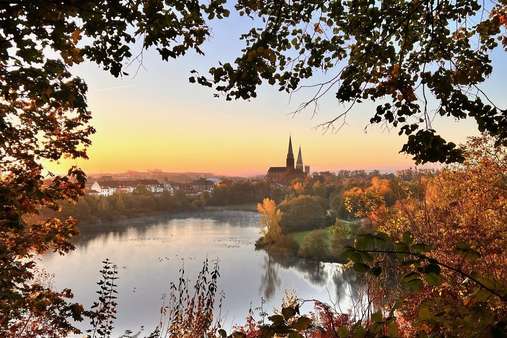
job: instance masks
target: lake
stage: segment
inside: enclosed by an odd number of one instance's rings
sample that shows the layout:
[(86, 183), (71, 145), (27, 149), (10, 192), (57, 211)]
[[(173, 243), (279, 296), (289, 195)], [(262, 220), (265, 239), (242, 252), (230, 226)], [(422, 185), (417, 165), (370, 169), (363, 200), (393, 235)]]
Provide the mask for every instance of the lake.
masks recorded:
[(158, 324), (163, 295), (167, 293), (170, 281), (177, 281), (183, 263), (186, 275), (191, 281), (195, 278), (205, 259), (219, 259), (220, 274), (219, 287), (226, 294), (223, 303), (222, 318), (225, 328), (230, 329), (233, 324), (243, 323), (250, 307), (255, 308), (264, 303), (264, 311), (271, 312), (274, 307), (279, 308), (286, 289), (293, 291), (302, 299), (317, 299), (332, 304), (343, 311), (350, 309), (352, 301), (359, 298), (354, 286), (354, 275), (343, 273), (339, 265), (294, 259), (276, 259), (262, 250), (256, 251), (253, 245), (261, 232), (258, 213), (245, 211), (204, 211), (168, 217), (133, 219), (114, 226), (82, 233), (74, 251), (64, 256), (53, 254), (43, 257), (41, 264), (53, 276), (53, 285), (57, 288), (69, 287), (73, 290), (76, 301), (88, 306), (96, 299), (96, 286), (102, 261), (107, 257), (118, 266), (119, 278), (119, 307), (113, 336), (118, 336), (127, 329), (137, 332), (143, 327), (146, 334)]

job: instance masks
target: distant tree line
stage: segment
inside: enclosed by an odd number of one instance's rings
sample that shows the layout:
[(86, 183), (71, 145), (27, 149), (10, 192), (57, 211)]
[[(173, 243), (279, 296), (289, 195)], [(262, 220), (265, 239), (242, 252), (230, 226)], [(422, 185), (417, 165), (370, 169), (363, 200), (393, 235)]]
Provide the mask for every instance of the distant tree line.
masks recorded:
[(138, 189), (133, 193), (129, 194), (125, 193), (117, 193), (110, 196), (85, 195), (79, 199), (77, 203), (63, 203), (60, 214), (63, 218), (71, 216), (78, 219), (80, 223), (80, 229), (88, 225), (109, 222), (113, 222), (130, 217), (141, 216), (161, 212), (167, 212), (167, 213), (188, 211), (198, 209), (202, 205), (198, 199), (187, 196), (182, 193), (177, 193), (173, 195), (167, 192), (157, 194)]
[(281, 200), (285, 195), (285, 190), (281, 187), (262, 180), (254, 181), (247, 180), (235, 181), (226, 180), (215, 186), (212, 192), (207, 197), (205, 201), (206, 205), (215, 206), (220, 206), (251, 203), (257, 203), (268, 197), (274, 200)]
[(181, 191), (172, 194), (168, 192), (158, 193), (153, 193), (142, 187), (137, 187), (133, 193), (116, 193), (110, 196), (84, 195), (76, 202), (66, 202), (61, 204), (60, 212), (46, 210), (45, 216), (73, 217), (79, 220), (81, 228), (95, 224), (109, 223), (131, 217), (142, 216), (157, 213), (172, 213), (196, 210), (208, 206), (226, 206), (244, 204), (255, 204), (266, 197), (281, 201), (287, 190), (264, 181), (236, 181), (228, 180), (219, 184), (210, 192), (204, 192), (197, 196), (188, 195)]

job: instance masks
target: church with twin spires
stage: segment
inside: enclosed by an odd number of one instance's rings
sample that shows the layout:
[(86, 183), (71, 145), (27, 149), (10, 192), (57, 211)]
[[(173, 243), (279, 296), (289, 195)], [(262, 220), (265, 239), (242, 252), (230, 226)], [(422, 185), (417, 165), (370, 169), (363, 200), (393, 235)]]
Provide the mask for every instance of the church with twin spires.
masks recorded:
[(298, 156), (295, 164), (291, 138), (289, 135), (289, 142), (287, 155), (286, 160), (286, 167), (269, 167), (266, 177), (268, 181), (284, 184), (288, 184), (294, 179), (306, 177), (310, 171), (310, 167), (303, 165), (301, 146), (299, 146)]

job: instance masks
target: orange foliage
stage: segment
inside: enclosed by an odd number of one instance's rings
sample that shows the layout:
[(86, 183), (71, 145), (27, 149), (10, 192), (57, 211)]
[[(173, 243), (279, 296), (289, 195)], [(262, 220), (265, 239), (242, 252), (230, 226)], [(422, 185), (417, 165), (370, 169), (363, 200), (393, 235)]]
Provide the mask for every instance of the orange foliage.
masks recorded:
[(345, 205), (350, 212), (359, 217), (368, 217), (374, 225), (377, 221), (379, 210), (385, 207), (385, 201), (384, 196), (391, 192), (391, 187), (388, 179), (383, 179), (375, 176), (371, 178), (370, 186), (364, 189), (359, 187), (354, 187), (344, 192)]
[[(507, 280), (507, 198), (507, 183), (505, 175), (507, 171), (507, 156), (504, 148), (494, 148), (486, 138), (472, 138), (468, 144), (464, 165), (450, 167), (443, 170), (435, 177), (420, 181), (425, 195), (420, 199), (410, 196), (400, 200), (391, 208), (378, 210), (376, 222), (379, 230), (400, 238), (406, 231), (414, 237), (414, 241), (431, 245), (430, 256), (443, 263), (460, 269), (469, 274), (475, 274), (496, 284)], [(474, 286), (461, 276), (448, 270), (444, 270), (445, 282), (437, 287), (428, 288), (408, 300), (405, 314), (409, 316), (415, 315), (416, 308), (425, 301), (438, 299), (446, 304), (456, 304), (456, 308), (469, 306), (471, 299), (462, 295), (471, 294)], [(507, 310), (501, 302), (490, 297), (491, 311), (505, 315)], [(458, 247), (466, 247), (472, 249), (465, 255), (459, 251)]]

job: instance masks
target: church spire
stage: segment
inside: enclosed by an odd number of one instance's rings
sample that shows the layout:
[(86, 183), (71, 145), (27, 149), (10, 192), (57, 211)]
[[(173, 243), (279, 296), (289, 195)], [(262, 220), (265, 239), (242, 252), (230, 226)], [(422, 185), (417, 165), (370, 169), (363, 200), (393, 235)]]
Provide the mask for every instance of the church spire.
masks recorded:
[(292, 147), (291, 136), (289, 136), (289, 143), (287, 156), (286, 161), (286, 167), (294, 169), (294, 158), (293, 151)]
[(302, 157), (301, 146), (299, 146), (299, 150), (296, 165), (296, 169), (302, 171), (304, 170)]

